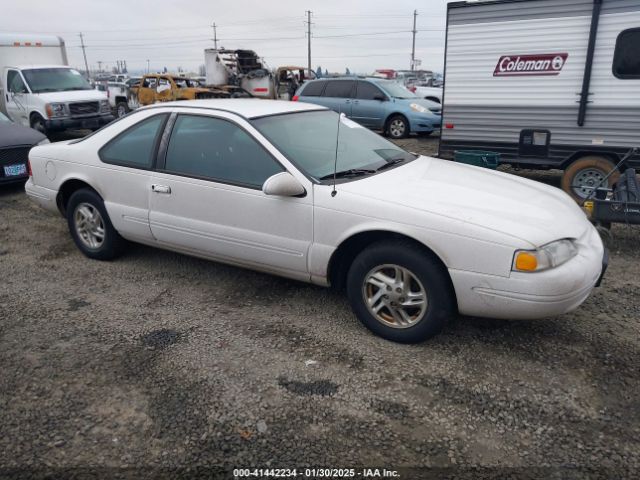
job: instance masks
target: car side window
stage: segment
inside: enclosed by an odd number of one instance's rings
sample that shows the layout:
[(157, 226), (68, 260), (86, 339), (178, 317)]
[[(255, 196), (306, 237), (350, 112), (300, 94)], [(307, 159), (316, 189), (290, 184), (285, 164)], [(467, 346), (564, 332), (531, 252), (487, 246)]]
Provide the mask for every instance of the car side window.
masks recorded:
[(617, 38), (613, 63), (613, 72), (616, 77), (620, 79), (640, 79), (640, 51), (638, 47), (640, 44), (640, 28), (635, 28), (622, 31)]
[(323, 89), (327, 82), (325, 81), (314, 81), (316, 82), (311, 82), (306, 85), (303, 89), (301, 93), (302, 96), (321, 96)]
[(213, 117), (193, 115), (179, 115), (173, 128), (166, 155), (165, 168), (167, 172), (202, 178), (259, 189), (269, 177), (285, 170), (256, 140), (240, 127), (229, 121)]
[(351, 94), (355, 81), (339, 80), (336, 81), (329, 81), (326, 87), (323, 95), (324, 97), (343, 98), (351, 98)]
[(14, 70), (10, 70), (7, 74), (7, 82), (9, 87), (9, 91), (13, 93), (27, 93), (27, 89), (25, 84), (18, 72)]
[(150, 169), (153, 164), (153, 156), (167, 116), (166, 114), (161, 114), (153, 116), (142, 121), (126, 130), (108, 143), (100, 150), (99, 155), (102, 161), (106, 163), (110, 163), (135, 168)]
[(144, 87), (142, 88), (156, 88), (157, 80), (157, 78), (155, 77), (147, 77), (148, 78), (145, 78), (142, 86)]
[(371, 83), (359, 81), (357, 84), (357, 89), (356, 98), (364, 100), (375, 100), (375, 97), (385, 96), (380, 89)]

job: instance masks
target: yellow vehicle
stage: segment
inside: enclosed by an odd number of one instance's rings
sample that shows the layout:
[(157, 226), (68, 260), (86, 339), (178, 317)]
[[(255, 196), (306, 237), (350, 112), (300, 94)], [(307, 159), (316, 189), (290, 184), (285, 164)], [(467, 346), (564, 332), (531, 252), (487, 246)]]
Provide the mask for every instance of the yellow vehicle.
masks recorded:
[(170, 101), (228, 97), (228, 93), (221, 90), (201, 87), (197, 81), (192, 79), (166, 74), (150, 74), (143, 77), (138, 87), (133, 87), (136, 92), (139, 104), (143, 106), (159, 102), (166, 102)]

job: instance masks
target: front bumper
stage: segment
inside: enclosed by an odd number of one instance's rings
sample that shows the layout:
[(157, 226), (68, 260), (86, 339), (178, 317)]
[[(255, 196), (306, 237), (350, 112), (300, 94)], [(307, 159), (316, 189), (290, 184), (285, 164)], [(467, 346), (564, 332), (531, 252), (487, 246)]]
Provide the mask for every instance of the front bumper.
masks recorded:
[(87, 117), (77, 118), (66, 118), (45, 120), (45, 126), (48, 131), (62, 131), (70, 129), (97, 129), (109, 123), (115, 119), (114, 115), (110, 114), (104, 114)]
[(573, 310), (580, 306), (602, 279), (609, 258), (595, 227), (589, 225), (586, 233), (578, 241), (578, 255), (559, 267), (536, 273), (511, 272), (510, 277), (500, 277), (465, 271), (450, 270), (451, 278), (457, 295), (459, 312), (465, 315), (504, 319), (537, 319), (557, 316)]
[(412, 133), (428, 133), (432, 132), (441, 128), (441, 117), (437, 115), (431, 114), (423, 114), (417, 113), (409, 116), (410, 129)]

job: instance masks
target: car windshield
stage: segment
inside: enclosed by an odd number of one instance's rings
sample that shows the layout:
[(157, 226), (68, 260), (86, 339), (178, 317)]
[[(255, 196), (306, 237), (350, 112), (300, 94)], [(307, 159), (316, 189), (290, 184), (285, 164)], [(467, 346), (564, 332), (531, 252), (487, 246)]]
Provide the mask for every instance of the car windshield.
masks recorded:
[(338, 133), (338, 114), (332, 111), (314, 111), (264, 117), (253, 120), (253, 124), (264, 135), (290, 160), (310, 176), (317, 180), (330, 176), (334, 171), (334, 165), (337, 172), (348, 172), (354, 177), (367, 174), (391, 164), (414, 160), (416, 156), (403, 150), (379, 135), (342, 116), (340, 122), (336, 161), (336, 137)]
[(393, 98), (405, 99), (416, 98), (418, 97), (408, 90), (402, 85), (395, 81), (390, 80), (386, 81), (376, 81), (375, 83), (383, 89), (387, 94)]
[(82, 75), (76, 70), (68, 68), (40, 68), (38, 69), (29, 69), (23, 70), (24, 76), (30, 88), (33, 93), (40, 93), (79, 90), (89, 90), (92, 88)]

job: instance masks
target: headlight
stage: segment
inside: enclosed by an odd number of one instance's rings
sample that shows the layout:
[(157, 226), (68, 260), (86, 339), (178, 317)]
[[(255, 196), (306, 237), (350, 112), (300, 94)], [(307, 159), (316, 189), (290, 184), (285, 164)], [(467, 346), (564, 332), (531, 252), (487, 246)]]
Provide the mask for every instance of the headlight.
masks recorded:
[(421, 105), (414, 103), (412, 103), (411, 102), (410, 107), (412, 110), (420, 113), (424, 113), (428, 111), (429, 110), (425, 107)]
[(110, 113), (111, 109), (110, 105), (108, 100), (100, 100), (100, 108), (101, 112), (103, 112)]
[(60, 117), (66, 116), (66, 105), (63, 103), (51, 103), (46, 105), (45, 109), (49, 118)]
[(578, 249), (574, 241), (569, 239), (564, 239), (550, 243), (535, 250), (519, 250), (515, 252), (512, 268), (513, 271), (528, 272), (532, 272), (541, 271), (556, 267), (561, 265), (577, 255)]
[(36, 145), (43, 145), (51, 143), (49, 142), (51, 141), (47, 138), (44, 138), (44, 139), (37, 143)]

